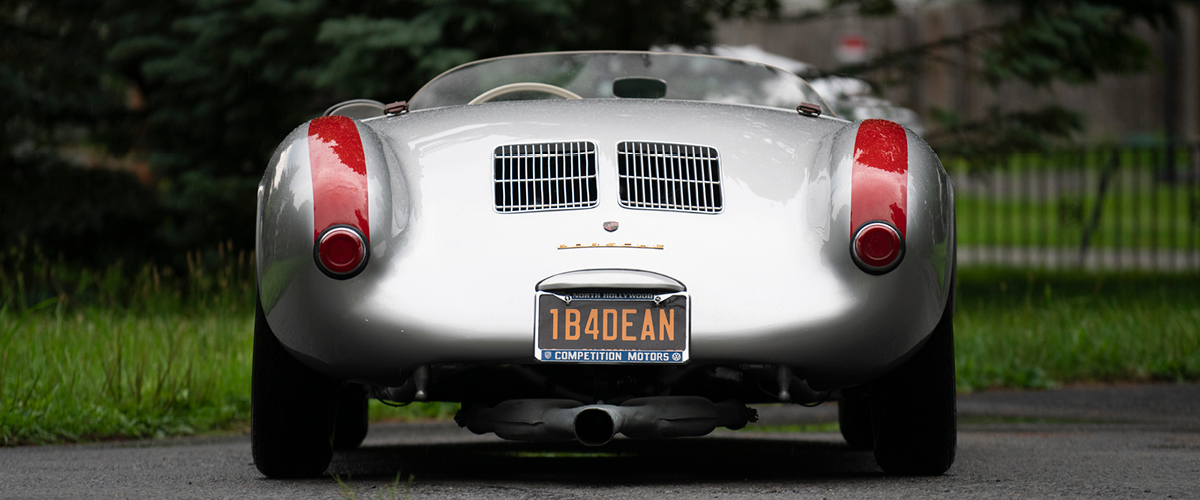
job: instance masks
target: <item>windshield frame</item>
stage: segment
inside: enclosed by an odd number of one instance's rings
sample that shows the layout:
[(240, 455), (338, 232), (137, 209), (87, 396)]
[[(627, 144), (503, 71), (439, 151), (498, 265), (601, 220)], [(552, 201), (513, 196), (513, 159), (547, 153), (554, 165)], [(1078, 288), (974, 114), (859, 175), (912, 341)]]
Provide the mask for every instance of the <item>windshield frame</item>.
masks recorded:
[[(832, 109), (807, 81), (791, 72), (773, 65), (730, 57), (682, 52), (662, 51), (635, 51), (605, 50), (603, 51), (558, 51), (509, 55), (478, 60), (459, 65), (441, 73), (422, 86), (409, 100), (410, 109), (415, 111), (462, 105), (468, 105), (468, 102), (456, 102), (448, 104), (435, 103), (426, 106), (421, 97), (428, 91), (445, 84), (447, 80), (479, 66), (487, 65), (508, 60), (518, 60), (540, 58), (580, 56), (636, 56), (692, 58), (701, 58), (760, 67), (779, 77), (787, 79), (795, 79), (796, 87), (803, 99), (797, 102), (807, 102), (820, 106), (822, 114), (837, 116)], [(673, 99), (668, 96), (660, 100), (678, 100), (743, 105), (781, 109), (796, 109), (791, 106), (785, 107), (762, 102), (742, 102), (731, 100), (701, 99), (694, 98), (682, 99)], [(584, 95), (584, 99), (610, 99), (633, 100), (629, 98)], [(531, 83), (538, 79), (530, 79)]]

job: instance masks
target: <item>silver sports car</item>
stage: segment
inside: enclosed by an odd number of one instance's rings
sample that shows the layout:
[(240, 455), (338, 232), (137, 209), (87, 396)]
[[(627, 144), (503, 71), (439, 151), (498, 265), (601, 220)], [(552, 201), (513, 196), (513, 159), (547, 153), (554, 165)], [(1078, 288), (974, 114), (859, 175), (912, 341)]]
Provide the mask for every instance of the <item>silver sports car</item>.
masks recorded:
[(719, 427), (738, 429), (757, 419), (752, 404), (839, 401), (840, 430), (853, 448), (872, 449), (881, 469), (893, 474), (939, 474), (950, 468), (955, 452), (956, 417), (952, 323), (956, 248), (952, 183), (932, 150), (912, 131), (885, 120), (846, 121), (835, 116), (806, 82), (791, 73), (762, 64), (705, 55), (638, 52), (571, 52), (511, 56), (468, 63), (436, 77), (406, 102), (348, 101), (299, 127), (281, 142), (258, 189), (257, 250), (259, 303), (253, 353), (252, 438), (255, 465), (268, 477), (320, 475), (330, 463), (332, 450), (358, 447), (367, 431), (367, 398), (388, 402), (443, 401), (462, 403), (456, 421), (471, 431), (517, 440), (574, 440), (598, 447), (620, 435), (637, 440), (703, 435)]

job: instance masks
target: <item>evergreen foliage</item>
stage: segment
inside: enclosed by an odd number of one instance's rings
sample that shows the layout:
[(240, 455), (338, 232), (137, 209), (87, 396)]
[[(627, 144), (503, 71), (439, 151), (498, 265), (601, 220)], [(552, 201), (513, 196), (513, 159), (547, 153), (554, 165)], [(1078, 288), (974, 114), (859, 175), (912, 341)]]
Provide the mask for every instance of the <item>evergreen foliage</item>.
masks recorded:
[[(425, 82), (448, 68), (477, 59), (523, 52), (590, 49), (645, 49), (655, 44), (705, 45), (712, 42), (713, 19), (775, 11), (777, 0), (489, 0), (371, 0), (357, 3), (308, 0), (165, 0), (157, 3), (134, 0), (0, 0), (0, 20), (6, 28), (0, 72), (0, 87), (11, 97), (2, 102), (6, 132), (0, 155), (6, 165), (31, 160), (44, 172), (60, 160), (55, 139), (68, 133), (72, 141), (94, 144), (94, 155), (122, 154), (130, 150), (149, 160), (159, 197), (144, 208), (166, 250), (179, 251), (231, 240), (244, 249), (252, 246), (254, 187), (274, 146), (289, 130), (344, 98), (371, 98), (387, 102), (407, 99)], [(76, 233), (44, 234), (34, 228), (57, 225), (52, 220), (33, 223), (6, 217), (4, 247), (22, 236), (53, 247)], [(19, 200), (25, 180), (17, 179), (1, 192)], [(111, 229), (135, 221), (114, 219)]]
[(44, 246), (75, 260), (102, 263), (123, 257), (142, 258), (154, 239), (156, 196), (152, 189), (139, 185), (131, 175), (79, 168), (97, 158), (126, 156), (138, 131), (127, 109), (127, 86), (122, 76), (105, 61), (110, 33), (102, 19), (103, 3), (86, 0), (60, 0), (53, 2), (0, 0), (0, 96), (0, 204), (0, 250), (28, 242)]
[[(254, 187), (273, 148), (290, 129), (344, 98), (370, 98), (386, 102), (407, 99), (426, 81), (452, 66), (477, 59), (523, 52), (592, 49), (642, 49), (661, 44), (693, 46), (712, 44), (714, 19), (776, 13), (779, 0), (370, 0), (359, 2), (307, 0), (0, 0), (0, 93), (4, 133), (0, 141), (0, 247), (31, 243), (71, 258), (90, 254), (81, 242), (100, 242), (112, 256), (181, 255), (183, 251), (232, 240), (239, 249), (252, 247)], [(884, 53), (868, 64), (843, 70), (881, 82), (896, 81), (923, 64), (946, 60), (943, 49), (959, 47), (974, 53), (969, 71), (994, 85), (1013, 80), (1038, 85), (1091, 82), (1103, 74), (1143, 70), (1155, 63), (1146, 44), (1132, 33), (1136, 22), (1169, 27), (1173, 3), (1165, 0), (985, 0), (1010, 13), (983, 29), (911, 49)], [(985, 122), (968, 122), (950, 113), (939, 113), (943, 131), (932, 138), (949, 152), (992, 151), (1018, 144), (1044, 145), (1048, 137), (1067, 136), (1083, 127), (1078, 115), (1062, 108), (1020, 113), (994, 113)], [(832, 0), (828, 9), (857, 9), (866, 16), (896, 13), (895, 0)], [(117, 161), (118, 170), (78, 168)], [(141, 173), (136, 180), (121, 169)]]

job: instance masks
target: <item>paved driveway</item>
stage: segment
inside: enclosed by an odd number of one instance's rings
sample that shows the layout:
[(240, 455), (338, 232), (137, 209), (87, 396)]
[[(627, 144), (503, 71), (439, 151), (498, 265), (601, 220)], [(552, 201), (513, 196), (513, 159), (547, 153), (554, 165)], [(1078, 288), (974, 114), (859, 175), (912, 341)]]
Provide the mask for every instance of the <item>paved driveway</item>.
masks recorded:
[(870, 453), (850, 450), (835, 432), (780, 432), (780, 426), (826, 422), (836, 417), (836, 408), (763, 407), (760, 426), (741, 431), (723, 431), (704, 438), (655, 442), (619, 440), (603, 448), (504, 442), (490, 436), (475, 436), (448, 423), (388, 424), (375, 426), (362, 449), (336, 455), (332, 468), (343, 484), (330, 477), (299, 481), (266, 480), (253, 468), (246, 436), (0, 449), (0, 498), (499, 498), (819, 498), (1200, 498), (1200, 385), (1169, 384), (1067, 389), (1041, 392), (992, 392), (961, 397), (958, 459), (947, 475), (928, 478), (885, 477), (875, 465)]

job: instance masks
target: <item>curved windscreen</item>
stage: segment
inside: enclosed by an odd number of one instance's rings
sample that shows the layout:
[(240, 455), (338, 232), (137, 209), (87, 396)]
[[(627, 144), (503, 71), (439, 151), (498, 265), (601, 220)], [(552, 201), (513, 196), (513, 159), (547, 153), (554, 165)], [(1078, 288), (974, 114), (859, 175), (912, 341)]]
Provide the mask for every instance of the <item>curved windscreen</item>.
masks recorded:
[[(614, 98), (614, 80), (621, 98), (657, 98), (757, 105), (793, 109), (805, 102), (818, 104), (827, 115), (832, 113), (819, 95), (802, 79), (787, 71), (755, 62), (695, 54), (644, 52), (561, 52), (509, 56), (473, 62), (452, 69), (431, 80), (410, 99), (410, 109), (415, 110), (502, 100), (582, 98)], [(665, 82), (665, 95), (660, 92), (662, 87), (653, 80)]]

